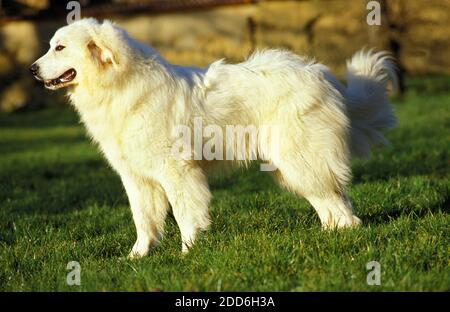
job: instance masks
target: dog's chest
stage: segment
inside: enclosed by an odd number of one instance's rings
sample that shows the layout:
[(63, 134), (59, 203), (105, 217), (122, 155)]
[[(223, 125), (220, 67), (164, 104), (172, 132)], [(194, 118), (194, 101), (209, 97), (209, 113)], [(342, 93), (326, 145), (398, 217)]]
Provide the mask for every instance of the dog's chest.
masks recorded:
[(159, 153), (152, 144), (155, 140), (150, 128), (141, 117), (128, 114), (120, 114), (114, 115), (106, 111), (100, 111), (95, 114), (92, 114), (83, 118), (85, 124), (88, 131), (94, 142), (98, 144), (101, 150), (114, 169), (119, 172), (123, 170), (135, 170), (143, 165), (148, 166), (150, 161), (149, 156)]
[(82, 116), (82, 120), (86, 127), (89, 134), (95, 143), (97, 143), (105, 156), (113, 167), (118, 170), (126, 164), (126, 148), (124, 144), (124, 137), (126, 134), (124, 131), (124, 120), (116, 118), (111, 114), (103, 110), (98, 110), (87, 115)]

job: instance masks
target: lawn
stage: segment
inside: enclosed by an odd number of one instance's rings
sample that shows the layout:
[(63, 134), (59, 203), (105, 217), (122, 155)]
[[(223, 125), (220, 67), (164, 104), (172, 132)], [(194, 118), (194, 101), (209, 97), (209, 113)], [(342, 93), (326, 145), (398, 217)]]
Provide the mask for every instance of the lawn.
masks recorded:
[[(276, 187), (269, 176), (257, 170), (258, 166), (245, 173), (239, 172), (227, 179), (212, 181), (214, 199), (211, 205), (212, 225), (209, 232), (203, 234), (194, 248), (186, 256), (180, 253), (180, 237), (172, 215), (168, 219), (164, 238), (148, 257), (135, 261), (124, 259), (135, 241), (135, 231), (126, 197), (118, 177), (108, 166), (96, 148), (89, 141), (73, 110), (66, 106), (55, 106), (38, 111), (29, 111), (0, 116), (0, 290), (7, 291), (191, 291), (394, 291), (450, 290), (449, 241), (450, 226), (449, 205), (450, 95), (447, 90), (449, 79), (435, 81), (413, 79), (409, 81), (410, 91), (401, 99), (394, 100), (399, 122), (398, 127), (387, 134), (393, 146), (374, 151), (371, 161), (353, 163), (354, 177), (350, 192), (355, 207), (364, 224), (362, 228), (339, 231), (322, 231), (318, 218), (306, 201)], [(81, 286), (69, 286), (66, 282), (68, 261), (78, 261), (81, 266)], [(366, 281), (368, 261), (378, 261), (381, 266), (381, 286), (369, 286)]]

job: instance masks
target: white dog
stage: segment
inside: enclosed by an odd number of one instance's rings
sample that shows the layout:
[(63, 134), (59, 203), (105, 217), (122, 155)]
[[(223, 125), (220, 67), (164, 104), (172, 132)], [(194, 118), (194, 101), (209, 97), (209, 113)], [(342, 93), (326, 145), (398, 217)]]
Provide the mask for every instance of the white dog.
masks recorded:
[[(229, 65), (220, 60), (203, 69), (182, 67), (170, 64), (152, 49), (131, 39), (126, 32), (108, 21), (100, 23), (93, 19), (83, 19), (58, 30), (50, 42), (50, 50), (30, 67), (31, 72), (51, 90), (66, 87), (71, 102), (77, 110), (91, 137), (99, 146), (113, 168), (120, 176), (128, 196), (137, 232), (137, 239), (130, 253), (130, 257), (142, 257), (148, 253), (151, 245), (157, 242), (163, 231), (166, 216), (170, 205), (181, 232), (183, 252), (192, 246), (199, 231), (207, 228), (210, 222), (208, 208), (211, 196), (206, 177), (215, 168), (221, 171), (229, 164), (245, 163), (254, 155), (275, 165), (274, 178), (279, 184), (306, 198), (317, 212), (324, 228), (357, 226), (362, 222), (355, 215), (346, 191), (351, 175), (349, 164), (350, 155), (369, 156), (370, 144), (385, 143), (381, 130), (394, 126), (395, 119), (386, 94), (387, 84), (396, 80), (394, 67), (387, 52), (358, 51), (348, 63), (347, 86), (338, 82), (326, 67), (286, 51), (270, 50), (255, 53), (243, 63)], [(192, 157), (174, 158), (172, 147), (178, 139), (172, 130), (181, 124), (192, 128), (194, 117), (202, 119), (204, 125), (217, 125), (223, 129), (228, 125), (272, 125), (278, 127), (279, 141), (275, 150), (267, 135), (259, 133), (256, 146), (251, 147), (243, 161), (208, 160)]]

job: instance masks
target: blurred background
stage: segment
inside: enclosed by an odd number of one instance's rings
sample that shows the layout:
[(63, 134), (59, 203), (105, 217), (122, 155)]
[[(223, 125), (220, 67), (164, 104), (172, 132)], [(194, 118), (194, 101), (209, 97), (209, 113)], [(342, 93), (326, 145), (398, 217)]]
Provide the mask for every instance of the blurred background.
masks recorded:
[[(365, 20), (368, 13), (366, 0), (313, 0), (291, 1), (249, 0), (110, 0), (93, 1), (84, 0), (79, 2), (81, 6), (81, 16), (112, 19), (127, 30), (133, 37), (154, 47), (170, 62), (186, 65), (204, 66), (217, 58), (225, 58), (230, 62), (237, 62), (248, 56), (254, 49), (269, 47), (290, 49), (297, 53), (313, 56), (333, 69), (342, 78), (346, 59), (363, 46), (391, 50), (397, 59), (402, 76), (446, 75), (450, 73), (450, 62), (449, 23), (450, 1), (432, 0), (379, 0), (381, 7), (381, 26), (369, 26)], [(45, 91), (41, 85), (33, 81), (27, 70), (28, 66), (48, 49), (48, 42), (55, 30), (66, 24), (66, 17), (69, 12), (66, 8), (67, 1), (37, 0), (5, 0), (0, 2), (0, 111), (9, 112), (24, 108), (37, 108), (55, 102), (54, 96)]]

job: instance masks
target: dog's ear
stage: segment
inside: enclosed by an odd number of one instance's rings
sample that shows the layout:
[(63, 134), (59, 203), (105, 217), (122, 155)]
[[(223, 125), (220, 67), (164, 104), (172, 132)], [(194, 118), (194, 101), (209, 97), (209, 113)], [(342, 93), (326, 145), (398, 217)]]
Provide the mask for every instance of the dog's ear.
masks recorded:
[(93, 58), (99, 65), (104, 66), (112, 65), (117, 69), (120, 63), (121, 67), (125, 69), (123, 56), (118, 53), (115, 47), (119, 47), (123, 46), (123, 39), (127, 36), (126, 32), (118, 27), (110, 21), (106, 20), (101, 24), (97, 24), (87, 28), (90, 38), (87, 44), (88, 49)]
[(103, 66), (110, 65), (118, 65), (117, 61), (114, 56), (113, 52), (108, 48), (103, 45), (97, 43), (93, 40), (92, 40), (88, 42), (87, 47), (91, 54), (91, 55), (95, 61), (99, 64)]

